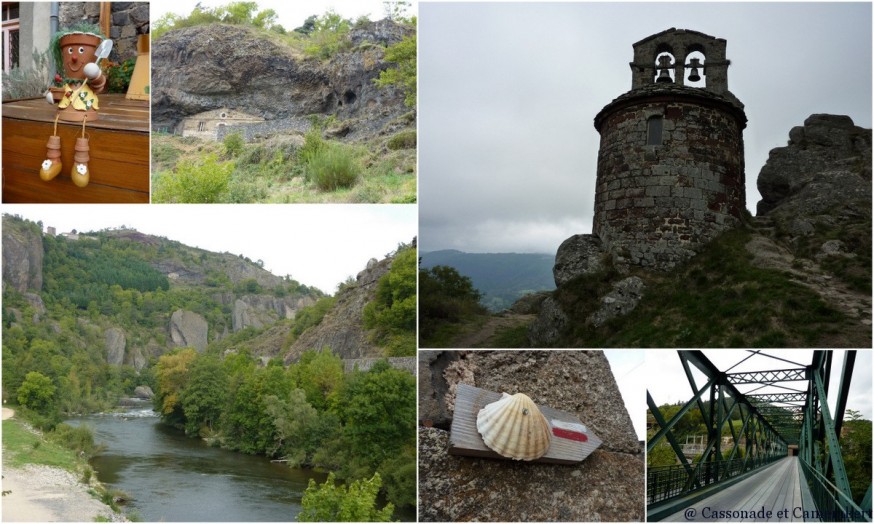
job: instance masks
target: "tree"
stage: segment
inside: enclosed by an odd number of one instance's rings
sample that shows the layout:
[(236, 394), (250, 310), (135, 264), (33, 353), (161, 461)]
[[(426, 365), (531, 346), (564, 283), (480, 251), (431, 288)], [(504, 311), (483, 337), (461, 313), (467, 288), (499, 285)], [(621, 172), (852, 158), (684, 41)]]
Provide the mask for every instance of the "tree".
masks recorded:
[(386, 69), (381, 72), (379, 78), (373, 80), (378, 87), (395, 86), (401, 89), (405, 95), (404, 103), (407, 107), (415, 108), (417, 96), (416, 88), (417, 84), (417, 38), (415, 34), (405, 38), (400, 42), (387, 48), (385, 54), (385, 60), (395, 64), (396, 67)]
[(190, 372), (190, 366), (197, 354), (193, 348), (185, 348), (161, 356), (158, 361), (156, 375), (158, 389), (154, 398), (155, 406), (169, 423), (180, 426), (184, 424), (185, 416), (181, 401), (183, 391), (188, 383)]
[(208, 428), (211, 432), (219, 420), (226, 401), (227, 383), (227, 376), (221, 361), (217, 357), (207, 355), (195, 359), (191, 365), (188, 383), (181, 395), (181, 400), (186, 419), (185, 426), (186, 433), (192, 435), (199, 434), (202, 428)]
[(323, 351), (308, 351), (304, 353), (298, 363), (292, 366), (289, 371), (298, 387), (305, 392), (307, 401), (320, 411), (327, 409), (330, 400), (343, 383), (344, 377), (344, 365), (342, 359), (334, 355), (327, 347)]
[(335, 438), (339, 429), (339, 422), (334, 414), (329, 412), (319, 412), (307, 401), (305, 392), (300, 389), (294, 389), (285, 400), (271, 394), (265, 398), (266, 411), (270, 416), (276, 429), (276, 445), (278, 452), (282, 454), (291, 467), (298, 467), (302, 465), (313, 465), (313, 458), (317, 450), (321, 447), (322, 443)]
[(53, 404), (56, 387), (50, 378), (37, 371), (32, 371), (26, 374), (24, 381), (18, 390), (17, 400), (23, 406), (38, 412), (43, 413), (49, 411)]
[(376, 472), (371, 479), (354, 481), (348, 488), (344, 485), (336, 486), (333, 473), (330, 473), (325, 483), (318, 487), (314, 479), (310, 479), (309, 483), (302, 500), (303, 511), (298, 515), (297, 520), (301, 522), (390, 522), (394, 508), (390, 502), (382, 509), (376, 509), (376, 498), (381, 486), (381, 478)]
[(415, 250), (407, 248), (398, 252), (388, 273), (379, 280), (374, 300), (365, 307), (363, 315), (364, 326), (369, 329), (375, 329), (375, 341), (387, 348), (388, 356), (410, 356), (415, 354), (416, 304), (416, 291), (417, 259)]
[(415, 442), (416, 398), (415, 377), (406, 371), (391, 368), (386, 361), (376, 363), (368, 372), (356, 372), (349, 375), (336, 408), (344, 425), (344, 439), (352, 458), (373, 471), (384, 461), (394, 457), (405, 445)]

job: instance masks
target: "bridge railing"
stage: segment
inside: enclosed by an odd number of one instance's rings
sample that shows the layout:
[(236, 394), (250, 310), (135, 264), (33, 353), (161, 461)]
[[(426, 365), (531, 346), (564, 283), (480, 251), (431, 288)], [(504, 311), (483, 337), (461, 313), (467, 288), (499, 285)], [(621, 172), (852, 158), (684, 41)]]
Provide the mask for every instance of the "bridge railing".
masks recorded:
[(848, 496), (819, 472), (804, 460), (799, 460), (802, 470), (817, 508), (804, 508), (806, 512), (816, 510), (820, 515), (810, 515), (825, 522), (871, 522), (872, 518), (871, 512), (863, 510)]
[(739, 459), (719, 461), (709, 461), (699, 464), (691, 464), (692, 472), (688, 472), (683, 465), (657, 466), (647, 468), (647, 501), (649, 505), (694, 492), (715, 483), (727, 480), (785, 457), (783, 456), (773, 456), (757, 462), (750, 460)]

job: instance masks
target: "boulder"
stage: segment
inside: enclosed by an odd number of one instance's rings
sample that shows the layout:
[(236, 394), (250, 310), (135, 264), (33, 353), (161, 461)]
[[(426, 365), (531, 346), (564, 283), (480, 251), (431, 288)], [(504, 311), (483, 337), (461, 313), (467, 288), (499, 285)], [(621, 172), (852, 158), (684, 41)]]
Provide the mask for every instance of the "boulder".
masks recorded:
[(198, 351), (202, 351), (206, 348), (208, 341), (208, 323), (203, 317), (196, 313), (190, 311), (178, 310), (172, 314), (169, 327), (170, 334), (174, 344), (178, 347), (190, 347), (194, 348)]
[(104, 335), (107, 354), (107, 364), (119, 366), (123, 364), (125, 358), (126, 340), (125, 335), (123, 330), (119, 328), (114, 327), (106, 330)]
[(154, 393), (150, 387), (146, 385), (142, 385), (136, 387), (134, 391), (134, 397), (141, 399), (148, 400), (152, 399), (154, 397)]
[(562, 309), (558, 301), (552, 296), (545, 299), (541, 304), (540, 312), (537, 318), (530, 326), (528, 332), (528, 337), (533, 347), (548, 347), (554, 344), (559, 338), (569, 323), (569, 319), (567, 315)]
[(517, 314), (538, 314), (544, 301), (553, 293), (545, 290), (544, 292), (531, 293), (527, 294), (520, 298), (509, 308), (510, 312)]
[(579, 234), (566, 239), (559, 247), (556, 254), (553, 272), (555, 282), (558, 287), (579, 276), (596, 272), (604, 268), (603, 263), (603, 252), (601, 242), (597, 236), (588, 234)]
[(587, 318), (587, 321), (594, 325), (595, 327), (599, 327), (608, 321), (614, 318), (627, 315), (635, 308), (643, 296), (643, 291), (645, 287), (643, 280), (636, 276), (632, 276), (623, 279), (613, 284), (613, 290), (606, 295), (601, 300), (601, 306), (597, 311)]
[(871, 180), (871, 130), (857, 127), (848, 116), (838, 115), (814, 114), (805, 120), (803, 127), (795, 127), (789, 132), (790, 139), (787, 146), (773, 149), (757, 180), (757, 186), (763, 198), (757, 205), (757, 215), (768, 214), (777, 208), (792, 204), (792, 209), (783, 210), (795, 217), (803, 217), (838, 208), (852, 208), (865, 205), (864, 200), (868, 199), (867, 207), (870, 212)]

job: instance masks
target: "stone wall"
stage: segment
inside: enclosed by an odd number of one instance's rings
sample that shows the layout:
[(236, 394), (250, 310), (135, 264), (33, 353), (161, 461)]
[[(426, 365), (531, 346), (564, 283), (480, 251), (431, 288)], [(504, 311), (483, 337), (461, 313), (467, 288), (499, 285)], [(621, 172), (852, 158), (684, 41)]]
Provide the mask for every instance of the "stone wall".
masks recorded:
[(216, 140), (219, 131), (224, 131), (228, 126), (237, 129), (241, 126), (264, 122), (264, 117), (248, 114), (241, 111), (225, 108), (215, 109), (191, 116), (181, 121), (177, 129), (183, 137), (195, 137), (208, 140)]
[[(112, 18), (109, 37), (114, 41), (113, 50), (109, 58), (111, 61), (118, 62), (137, 57), (137, 37), (141, 34), (148, 34), (150, 26), (149, 2), (111, 2), (111, 14)], [(100, 2), (61, 2), (59, 12), (59, 27), (62, 29), (75, 23), (84, 22), (99, 24)]]
[[(386, 359), (382, 358), (363, 358), (359, 359), (344, 359), (345, 372), (351, 372), (357, 369), (360, 371), (368, 371), (375, 363)], [(408, 371), (415, 376), (417, 372), (417, 361), (416, 357), (391, 357), (387, 359), (392, 368)]]
[[(616, 102), (600, 113), (597, 122), (601, 136), (598, 165), (593, 232), (614, 256), (636, 265), (668, 269), (694, 255), (698, 249), (723, 231), (738, 225), (745, 204), (743, 144), (742, 131), (745, 121), (738, 118), (738, 109), (727, 103), (702, 97), (701, 90), (675, 86), (667, 89), (653, 86), (651, 92), (625, 103)], [(653, 116), (663, 117), (662, 145), (647, 145), (647, 119)], [(686, 96), (688, 91), (697, 91), (696, 97)]]
[(265, 137), (273, 134), (287, 132), (291, 131), (305, 133), (311, 128), (312, 124), (308, 119), (302, 118), (286, 118), (251, 124), (226, 126), (219, 127), (216, 131), (215, 139), (219, 141), (223, 140), (225, 136), (236, 133), (240, 133), (246, 141), (251, 141), (257, 138)]

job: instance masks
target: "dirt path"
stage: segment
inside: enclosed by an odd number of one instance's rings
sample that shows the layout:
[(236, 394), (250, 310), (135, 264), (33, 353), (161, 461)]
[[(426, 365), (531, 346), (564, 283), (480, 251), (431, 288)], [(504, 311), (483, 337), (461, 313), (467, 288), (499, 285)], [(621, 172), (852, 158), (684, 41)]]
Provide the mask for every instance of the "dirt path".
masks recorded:
[(828, 304), (843, 312), (851, 318), (858, 319), (859, 323), (867, 326), (871, 326), (872, 312), (871, 296), (851, 290), (841, 282), (824, 272), (815, 262), (805, 259), (797, 259), (785, 248), (779, 245), (770, 238), (760, 235), (754, 235), (745, 247), (754, 257), (752, 262), (755, 266), (781, 270), (787, 272), (793, 276), (793, 281), (805, 286), (817, 293)]
[(481, 327), (470, 332), (464, 333), (457, 337), (452, 343), (451, 347), (458, 348), (474, 348), (491, 347), (491, 343), (496, 333), (500, 330), (508, 329), (523, 325), (529, 325), (536, 319), (536, 315), (526, 315), (510, 313), (491, 316)]
[[(110, 509), (87, 493), (87, 488), (71, 473), (61, 469), (47, 466), (30, 464), (20, 468), (11, 468), (5, 463), (6, 454), (4, 454), (2, 477), (2, 522), (93, 522), (97, 514), (114, 521), (121, 520), (122, 516), (112, 513)], [(2, 419), (6, 420), (14, 416), (14, 409), (2, 407)]]

